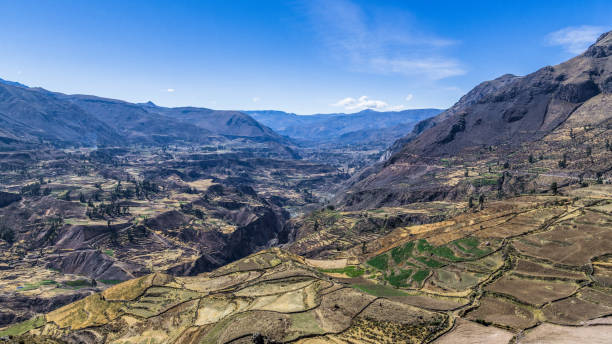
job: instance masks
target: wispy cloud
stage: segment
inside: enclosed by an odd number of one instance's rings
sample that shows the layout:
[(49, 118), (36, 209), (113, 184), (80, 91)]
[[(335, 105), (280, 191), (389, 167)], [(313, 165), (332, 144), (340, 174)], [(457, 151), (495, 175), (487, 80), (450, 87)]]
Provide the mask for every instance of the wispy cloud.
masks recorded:
[(252, 100), (252, 102), (256, 102), (255, 103), (260, 101), (260, 98), (258, 97), (253, 97)]
[(167, 92), (171, 93), (175, 92), (175, 89), (171, 88), (169, 88), (168, 87)]
[(406, 101), (408, 101), (412, 100), (413, 96), (413, 94), (408, 94), (405, 98)]
[(406, 109), (406, 106), (402, 105), (389, 105), (386, 101), (370, 99), (366, 96), (362, 96), (358, 98), (348, 97), (340, 100), (330, 106), (341, 107), (348, 111), (355, 111), (367, 109), (370, 109), (382, 111), (400, 111)]
[(326, 52), (353, 70), (363, 72), (389, 74), (389, 73), (423, 77), (435, 80), (466, 73), (460, 62), (455, 59), (447, 57), (444, 53), (446, 47), (457, 45), (457, 41), (441, 37), (418, 29), (415, 18), (409, 13), (387, 8), (364, 8), (348, 0), (329, 1), (325, 0), (312, 0), (305, 2), (304, 8), (315, 32), (324, 45)]
[(579, 26), (567, 27), (551, 33), (547, 35), (547, 44), (555, 46), (560, 46), (569, 53), (576, 54), (580, 54), (596, 41), (599, 35), (606, 31), (606, 27), (585, 25), (583, 26)]
[(400, 58), (394, 59), (376, 58), (371, 60), (371, 64), (374, 69), (382, 73), (397, 73), (407, 75), (409, 76), (420, 75), (436, 80), (465, 74), (465, 70), (454, 60), (450, 59), (432, 58), (410, 59), (404, 59)]

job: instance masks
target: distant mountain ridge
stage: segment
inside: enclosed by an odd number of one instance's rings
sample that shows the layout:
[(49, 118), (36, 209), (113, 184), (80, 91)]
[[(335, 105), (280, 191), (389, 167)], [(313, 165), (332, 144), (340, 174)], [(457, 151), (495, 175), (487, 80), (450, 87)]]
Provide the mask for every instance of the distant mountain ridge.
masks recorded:
[(381, 112), (368, 109), (352, 114), (339, 113), (327, 114), (301, 115), (271, 110), (263, 110), (243, 111), (263, 124), (270, 127), (278, 133), (297, 140), (324, 142), (340, 142), (350, 143), (359, 142), (363, 143), (372, 140), (386, 140), (390, 143), (408, 133), (417, 122), (436, 115), (443, 111), (439, 109), (420, 109), (399, 111)]
[(158, 106), (152, 102), (134, 103), (113, 99), (81, 94), (69, 95), (0, 79), (0, 144), (11, 145), (17, 142), (33, 144), (45, 143), (60, 146), (81, 145), (85, 146), (139, 144), (156, 145), (182, 142), (201, 143), (222, 142), (226, 140), (240, 138), (258, 142), (275, 142), (288, 145), (292, 139), (317, 143), (366, 144), (375, 143), (384, 148), (410, 131), (416, 123), (441, 113), (440, 109), (423, 109), (386, 112), (367, 110), (352, 114), (319, 114), (304, 116), (274, 110), (250, 111), (226, 111), (192, 107), (169, 108)]
[(0, 79), (0, 144), (29, 143), (47, 143), (57, 145), (78, 145), (91, 146), (98, 145), (151, 144), (166, 144), (176, 142), (209, 143), (239, 138), (261, 142), (275, 142), (285, 145), (288, 141), (269, 128), (262, 125), (246, 114), (236, 111), (222, 111), (193, 107), (171, 108), (159, 107), (152, 103), (137, 104), (118, 100), (86, 95), (69, 95), (53, 92), (40, 88), (31, 88), (22, 84)]

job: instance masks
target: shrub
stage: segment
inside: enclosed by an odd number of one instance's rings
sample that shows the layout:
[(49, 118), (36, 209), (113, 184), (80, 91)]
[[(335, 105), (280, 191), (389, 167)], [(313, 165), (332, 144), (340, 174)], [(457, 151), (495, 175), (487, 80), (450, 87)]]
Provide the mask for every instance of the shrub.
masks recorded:
[(15, 241), (15, 235), (14, 230), (5, 225), (1, 225), (0, 228), (0, 239), (1, 239), (12, 245)]

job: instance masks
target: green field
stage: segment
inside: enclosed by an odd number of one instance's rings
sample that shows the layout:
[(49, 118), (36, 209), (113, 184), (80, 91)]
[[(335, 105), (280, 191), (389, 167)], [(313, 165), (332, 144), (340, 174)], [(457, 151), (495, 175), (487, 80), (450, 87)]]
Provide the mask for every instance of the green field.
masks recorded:
[(344, 274), (348, 276), (353, 278), (361, 276), (366, 272), (364, 270), (358, 267), (354, 266), (346, 266), (348, 267), (333, 269), (319, 269), (319, 271), (327, 273), (337, 273)]

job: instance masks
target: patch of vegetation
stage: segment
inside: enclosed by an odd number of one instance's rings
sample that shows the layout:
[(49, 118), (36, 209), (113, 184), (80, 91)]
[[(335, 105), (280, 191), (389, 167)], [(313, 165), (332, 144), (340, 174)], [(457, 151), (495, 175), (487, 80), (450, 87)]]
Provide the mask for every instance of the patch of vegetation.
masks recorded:
[(364, 270), (358, 267), (354, 266), (347, 266), (343, 268), (331, 269), (319, 269), (319, 271), (327, 273), (337, 273), (344, 274), (348, 276), (353, 278), (361, 276), (366, 272)]
[(118, 284), (123, 282), (125, 282), (121, 280), (105, 279), (100, 279), (99, 281), (102, 283), (110, 285), (113, 285)]
[(352, 285), (352, 287), (363, 292), (370, 294), (374, 296), (381, 297), (404, 296), (408, 294), (400, 290), (390, 287), (382, 285), (363, 285)]
[(467, 254), (472, 256), (479, 257), (483, 256), (491, 252), (488, 250), (484, 250), (477, 248), (480, 243), (478, 239), (474, 237), (467, 237), (461, 239), (455, 240), (453, 243), (458, 249)]
[(434, 268), (438, 268), (444, 266), (444, 263), (443, 263), (431, 258), (421, 257), (416, 257), (415, 259), (429, 267)]
[(412, 252), (414, 248), (415, 244), (414, 242), (408, 242), (408, 243), (401, 247), (396, 247), (392, 249), (391, 254), (392, 257), (396, 264), (398, 264), (412, 256)]
[[(436, 256), (455, 262), (463, 260), (459, 257), (455, 256), (454, 252), (450, 248), (446, 246), (441, 246), (435, 247), (431, 245), (424, 239), (420, 239), (417, 244), (417, 250), (421, 253), (428, 252)], [(432, 266), (427, 263), (422, 259), (416, 258), (420, 261), (426, 264), (431, 267), (440, 267), (438, 266)]]
[(399, 274), (395, 274), (395, 272), (393, 272), (388, 276), (385, 278), (392, 286), (397, 287), (406, 287), (409, 285), (408, 284), (404, 282), (411, 276), (412, 272), (412, 270), (401, 270)]
[(427, 251), (429, 252), (434, 248), (424, 239), (420, 239), (417, 243), (417, 249), (419, 253), (422, 253)]
[(476, 178), (472, 180), (471, 183), (474, 187), (479, 187), (491, 185), (496, 185), (497, 183), (497, 178)]
[(385, 213), (385, 209), (370, 209), (372, 210), (368, 210), (368, 212), (373, 213)]
[(459, 239), (454, 241), (454, 244), (461, 250), (465, 252), (469, 252), (469, 249), (473, 249), (479, 245), (479, 241), (477, 238), (473, 237), (464, 237), (466, 238)]
[(429, 276), (430, 270), (424, 269), (426, 270), (420, 270), (415, 273), (412, 275), (412, 279), (417, 282), (421, 282), (426, 278)]
[(114, 257), (114, 250), (110, 249), (105, 249), (107, 250), (103, 250), (103, 254), (104, 253), (109, 256), (112, 257)]
[(90, 282), (87, 280), (81, 279), (79, 280), (66, 281), (63, 283), (67, 286), (75, 288), (79, 288), (89, 286), (91, 286), (91, 282)]
[(9, 227), (4, 224), (0, 224), (0, 240), (5, 240), (8, 244), (12, 245), (15, 241), (15, 233), (13, 229)]
[(21, 335), (35, 328), (43, 326), (46, 322), (44, 316), (40, 316), (18, 323), (3, 330), (0, 330), (0, 337), (17, 336)]
[(485, 326), (489, 326), (492, 325), (492, 322), (487, 321), (482, 319), (475, 319), (474, 321)]
[(388, 256), (386, 253), (377, 256), (367, 261), (367, 265), (368, 264), (380, 270), (386, 271), (388, 268)]
[(42, 286), (49, 285), (53, 285), (57, 284), (57, 282), (53, 280), (42, 280), (42, 281), (35, 283), (26, 283), (23, 287), (19, 288), (19, 291), (27, 291), (37, 289)]
[(41, 184), (37, 182), (35, 183), (23, 186), (20, 190), (20, 194), (24, 196), (40, 196), (41, 194)]
[(435, 255), (446, 259), (455, 262), (461, 261), (464, 260), (460, 258), (456, 256), (455, 256), (454, 252), (448, 247), (446, 246), (438, 246), (440, 247), (435, 247), (431, 252)]

